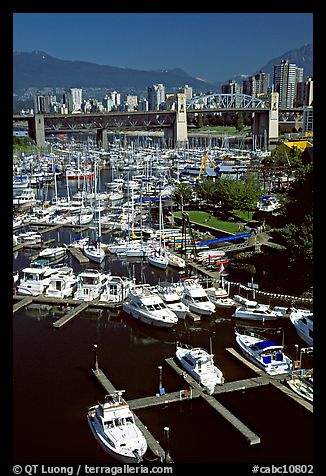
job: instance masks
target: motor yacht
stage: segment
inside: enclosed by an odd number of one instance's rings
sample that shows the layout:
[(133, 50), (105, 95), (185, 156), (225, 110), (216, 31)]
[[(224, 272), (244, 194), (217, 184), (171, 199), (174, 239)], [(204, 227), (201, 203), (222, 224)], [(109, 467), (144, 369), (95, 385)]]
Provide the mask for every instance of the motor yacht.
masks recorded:
[(250, 360), (257, 366), (262, 369), (271, 376), (285, 374), (289, 373), (293, 367), (293, 361), (283, 352), (283, 346), (278, 344), (272, 340), (266, 339), (250, 331), (244, 331), (240, 332), (236, 330), (235, 333), (236, 342), (249, 360)]
[(106, 396), (104, 403), (99, 403), (89, 408), (87, 414), (87, 420), (92, 432), (92, 433), (103, 449), (109, 453), (112, 457), (121, 462), (128, 463), (138, 463), (142, 461), (148, 446), (145, 438), (140, 428), (136, 425), (134, 416), (128, 404), (122, 397), (122, 391), (117, 392)]
[(72, 297), (77, 288), (77, 277), (74, 273), (72, 267), (66, 266), (61, 267), (63, 268), (59, 268), (57, 272), (51, 275), (49, 285), (45, 291), (45, 295), (50, 297), (65, 298)]
[(213, 354), (208, 353), (205, 349), (197, 347), (193, 347), (177, 342), (175, 355), (177, 359), (183, 367), (200, 385), (204, 386), (210, 396), (214, 391), (216, 385), (220, 385), (224, 383), (223, 372), (214, 365), (214, 358)]
[(205, 290), (202, 286), (196, 279), (189, 278), (184, 280), (180, 280), (177, 284), (176, 290), (180, 293), (181, 301), (188, 306), (190, 311), (196, 314), (210, 316), (215, 310), (215, 306), (212, 301), (210, 301), (207, 295)]
[(158, 295), (150, 290), (148, 285), (139, 284), (141, 285), (136, 285), (131, 289), (129, 291), (127, 299), (123, 304), (123, 310), (131, 316), (140, 321), (154, 326), (163, 327), (171, 327), (177, 324), (178, 318), (174, 312), (168, 307)]
[(313, 346), (313, 314), (310, 310), (303, 309), (291, 308), (289, 316), (291, 321), (294, 326), (297, 333), (300, 338), (309, 346)]
[(45, 292), (50, 283), (51, 277), (52, 274), (57, 272), (57, 270), (47, 265), (47, 261), (46, 263), (39, 260), (38, 263), (33, 263), (28, 267), (22, 269), (22, 276), (18, 284), (17, 289), (17, 293), (20, 294), (31, 296), (31, 295), (36, 296)]
[(156, 291), (165, 304), (176, 314), (179, 319), (185, 319), (189, 311), (189, 307), (181, 301), (180, 295), (177, 293), (175, 285), (172, 283), (164, 282), (160, 282), (154, 287), (154, 291)]
[(107, 274), (103, 273), (96, 269), (87, 269), (79, 273), (78, 276), (77, 289), (74, 295), (73, 299), (77, 300), (90, 301), (95, 299), (99, 297), (103, 291), (108, 278)]

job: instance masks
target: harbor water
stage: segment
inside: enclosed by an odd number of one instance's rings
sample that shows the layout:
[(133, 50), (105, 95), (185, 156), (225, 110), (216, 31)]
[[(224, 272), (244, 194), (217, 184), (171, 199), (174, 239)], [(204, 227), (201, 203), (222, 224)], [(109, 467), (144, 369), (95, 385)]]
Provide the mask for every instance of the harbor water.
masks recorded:
[[(165, 362), (166, 358), (173, 357), (177, 341), (193, 346), (212, 347), (215, 363), (223, 372), (226, 382), (254, 377), (255, 373), (225, 350), (232, 347), (238, 350), (234, 335), (236, 321), (229, 310), (218, 310), (210, 317), (202, 317), (199, 322), (188, 318), (179, 321), (175, 327), (167, 329), (156, 328), (139, 322), (120, 310), (86, 310), (61, 329), (54, 329), (52, 324), (68, 310), (59, 307), (33, 304), (13, 315), (13, 460), (15, 464), (41, 464), (64, 465), (74, 464), (117, 465), (115, 461), (101, 448), (91, 433), (86, 418), (88, 406), (104, 401), (105, 392), (90, 371), (94, 366), (94, 343), (98, 346), (98, 365), (117, 389), (126, 390), (123, 397), (127, 400), (159, 394), (159, 366), (162, 366), (162, 382), (165, 393), (183, 389), (185, 382)], [(164, 428), (169, 427), (169, 448), (171, 457), (176, 464), (259, 464), (285, 464), (300, 465), (313, 463), (313, 414), (272, 385), (227, 393), (214, 397), (260, 437), (260, 443), (252, 445), (216, 411), (200, 398), (139, 410), (135, 412), (163, 447)], [(154, 284), (160, 281), (178, 281), (183, 275), (172, 268), (161, 270), (148, 265), (142, 258), (121, 258), (108, 254), (102, 264), (80, 264), (68, 253), (65, 264), (73, 267), (75, 272), (92, 267), (123, 276), (135, 277), (136, 281)], [(295, 360), (296, 344), (301, 348), (306, 346), (296, 333), (290, 321), (283, 319), (273, 322), (255, 323), (264, 334), (285, 345), (286, 353)], [(46, 234), (43, 238), (68, 243), (77, 236), (73, 228), (62, 228)], [(32, 251), (25, 250), (14, 253), (13, 270), (20, 270), (28, 265)], [(109, 235), (103, 235), (103, 241), (109, 240)], [(308, 356), (307, 367), (313, 365)]]

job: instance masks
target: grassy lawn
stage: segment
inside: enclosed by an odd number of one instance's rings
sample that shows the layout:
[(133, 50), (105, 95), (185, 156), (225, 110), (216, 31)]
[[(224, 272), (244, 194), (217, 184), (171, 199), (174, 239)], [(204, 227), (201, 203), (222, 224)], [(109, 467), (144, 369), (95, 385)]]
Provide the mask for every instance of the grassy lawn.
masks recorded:
[[(242, 232), (243, 229), (239, 230), (239, 222), (235, 221), (236, 222), (223, 220), (207, 212), (201, 211), (187, 211), (190, 221), (196, 223), (214, 228), (229, 233), (236, 234)], [(181, 217), (181, 212), (176, 212), (174, 215), (177, 217)], [(245, 220), (248, 218), (246, 216)]]
[(189, 128), (189, 132), (200, 133), (210, 133), (222, 135), (245, 135), (251, 132), (251, 127), (244, 127), (242, 131), (237, 131), (236, 127), (230, 126), (202, 126), (204, 127), (196, 128)]

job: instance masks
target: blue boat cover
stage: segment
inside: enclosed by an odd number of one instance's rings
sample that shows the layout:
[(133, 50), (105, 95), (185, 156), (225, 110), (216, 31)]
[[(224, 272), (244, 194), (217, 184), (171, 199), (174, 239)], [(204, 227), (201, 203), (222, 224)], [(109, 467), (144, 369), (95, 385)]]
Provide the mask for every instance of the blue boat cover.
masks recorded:
[(278, 344), (271, 340), (263, 340), (258, 342), (254, 345), (259, 349), (262, 350), (269, 347), (273, 346), (280, 347)]

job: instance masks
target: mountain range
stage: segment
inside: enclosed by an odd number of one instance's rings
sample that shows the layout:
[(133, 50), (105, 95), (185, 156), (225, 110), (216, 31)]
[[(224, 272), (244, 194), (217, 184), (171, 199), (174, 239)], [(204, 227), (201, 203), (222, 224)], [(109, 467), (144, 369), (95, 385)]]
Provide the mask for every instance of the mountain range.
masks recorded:
[(37, 90), (45, 88), (64, 88), (79, 87), (85, 89), (96, 88), (121, 91), (131, 94), (145, 94), (149, 85), (161, 83), (165, 85), (167, 92), (173, 92), (185, 85), (192, 86), (196, 93), (204, 93), (208, 91), (219, 91), (221, 84), (225, 84), (230, 79), (234, 79), (241, 84), (244, 77), (253, 75), (260, 71), (269, 73), (272, 81), (274, 64), (279, 64), (282, 59), (288, 59), (290, 63), (294, 63), (304, 68), (304, 77), (313, 75), (313, 45), (309, 44), (297, 49), (291, 50), (276, 58), (271, 59), (263, 66), (256, 71), (248, 75), (240, 75), (223, 81), (218, 80), (214, 83), (190, 75), (181, 69), (176, 69), (157, 71), (148, 71), (110, 66), (105, 66), (83, 61), (64, 60), (53, 57), (42, 51), (24, 52), (13, 51), (13, 93), (19, 97), (27, 90), (31, 88)]

